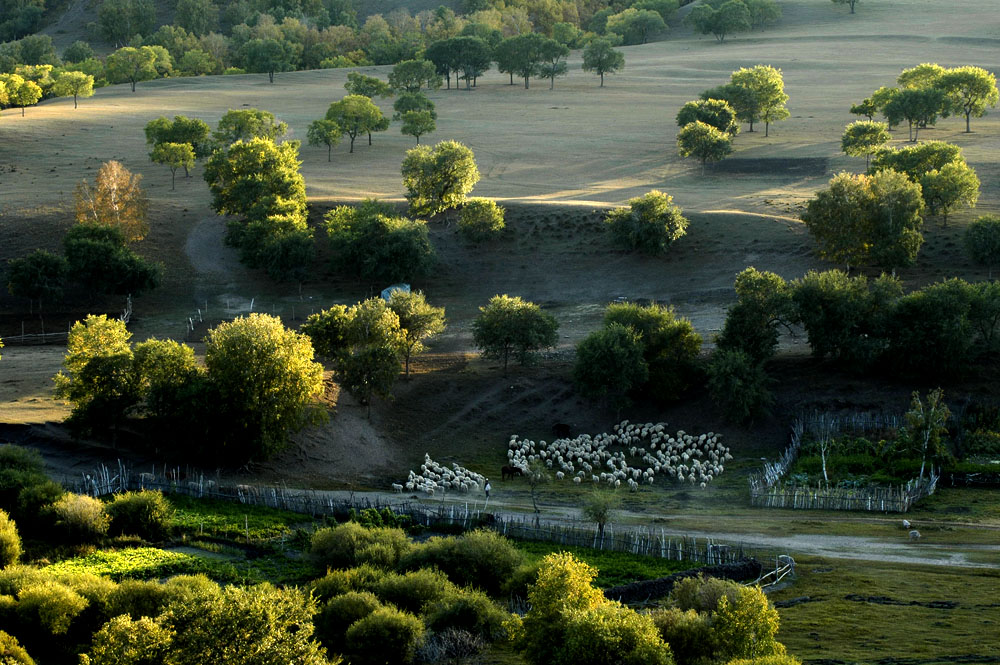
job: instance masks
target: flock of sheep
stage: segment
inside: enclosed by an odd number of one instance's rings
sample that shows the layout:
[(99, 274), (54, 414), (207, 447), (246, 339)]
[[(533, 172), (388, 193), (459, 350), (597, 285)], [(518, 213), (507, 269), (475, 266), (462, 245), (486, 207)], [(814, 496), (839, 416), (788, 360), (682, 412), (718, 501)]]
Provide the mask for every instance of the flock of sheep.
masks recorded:
[(421, 466), (421, 473), (417, 474), (412, 469), (407, 480), (404, 484), (392, 483), (393, 492), (401, 493), (404, 488), (409, 491), (422, 491), (432, 497), (436, 491), (442, 491), (452, 490), (464, 492), (477, 491), (485, 486), (485, 478), (480, 474), (471, 471), (453, 462), (450, 469), (434, 461), (426, 452), (424, 462)]
[[(641, 483), (654, 484), (656, 474), (666, 474), (677, 481), (698, 484), (703, 488), (724, 471), (724, 463), (733, 458), (728, 447), (721, 444), (717, 433), (692, 435), (681, 430), (672, 436), (666, 431), (666, 423), (635, 424), (625, 420), (613, 427), (613, 432), (595, 435), (581, 434), (572, 439), (562, 438), (551, 442), (520, 439), (516, 434), (510, 437), (507, 454), (510, 465), (527, 473), (530, 462), (539, 461), (555, 471), (556, 478), (560, 480), (570, 476), (577, 485), (588, 479), (594, 483), (604, 483), (617, 488), (626, 483), (632, 492), (638, 491)], [(641, 459), (641, 463), (636, 467), (629, 466), (628, 457)]]

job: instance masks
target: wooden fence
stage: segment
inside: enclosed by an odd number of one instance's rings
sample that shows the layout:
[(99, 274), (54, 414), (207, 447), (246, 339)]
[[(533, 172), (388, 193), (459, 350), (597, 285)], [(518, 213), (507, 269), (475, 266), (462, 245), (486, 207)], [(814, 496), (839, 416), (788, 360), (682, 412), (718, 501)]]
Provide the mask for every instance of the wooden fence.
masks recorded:
[(68, 332), (55, 332), (51, 333), (46, 333), (11, 335), (0, 337), (0, 341), (6, 346), (23, 345), (39, 345), (61, 343), (65, 343), (68, 338)]
[(662, 529), (607, 525), (603, 537), (596, 527), (588, 524), (538, 519), (532, 516), (487, 511), (485, 505), (465, 503), (419, 503), (405, 499), (391, 500), (387, 497), (339, 497), (326, 493), (275, 486), (224, 485), (203, 475), (182, 474), (179, 469), (161, 468), (161, 472), (139, 473), (119, 462), (117, 470), (102, 466), (93, 473), (67, 480), (66, 484), (74, 491), (95, 496), (103, 496), (132, 490), (149, 489), (201, 498), (214, 498), (308, 514), (345, 516), (352, 510), (388, 508), (398, 514), (408, 515), (414, 522), (428, 527), (457, 526), (464, 528), (489, 528), (513, 539), (545, 541), (567, 546), (576, 546), (714, 565), (734, 562), (745, 558), (758, 556), (758, 551), (739, 544), (719, 543), (713, 539), (671, 534)]
[(891, 414), (866, 413), (839, 415), (815, 413), (806, 418), (799, 418), (792, 424), (791, 442), (776, 462), (765, 461), (760, 474), (750, 474), (749, 481), (751, 505), (769, 508), (870, 511), (879, 512), (907, 512), (917, 500), (934, 493), (939, 477), (932, 469), (928, 480), (913, 479), (902, 486), (872, 486), (861, 488), (783, 486), (782, 481), (797, 459), (804, 435), (808, 433), (814, 436), (832, 437), (844, 432), (871, 432), (899, 428), (902, 423), (898, 416)]

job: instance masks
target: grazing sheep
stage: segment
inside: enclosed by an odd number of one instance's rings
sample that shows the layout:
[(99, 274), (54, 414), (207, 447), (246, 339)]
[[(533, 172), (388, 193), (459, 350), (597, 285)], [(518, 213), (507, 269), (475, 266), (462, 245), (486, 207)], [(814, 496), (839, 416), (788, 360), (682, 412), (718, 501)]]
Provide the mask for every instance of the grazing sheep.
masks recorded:
[(919, 531), (915, 529), (909, 531), (909, 540), (911, 541), (915, 541), (921, 539), (921, 535)]
[(904, 519), (902, 521), (902, 525), (903, 529), (909, 531), (911, 528), (911, 524), (908, 520)]
[(395, 493), (402, 493), (403, 489), (404, 486), (402, 484), (394, 483), (393, 482), (392, 487), (392, 488)]

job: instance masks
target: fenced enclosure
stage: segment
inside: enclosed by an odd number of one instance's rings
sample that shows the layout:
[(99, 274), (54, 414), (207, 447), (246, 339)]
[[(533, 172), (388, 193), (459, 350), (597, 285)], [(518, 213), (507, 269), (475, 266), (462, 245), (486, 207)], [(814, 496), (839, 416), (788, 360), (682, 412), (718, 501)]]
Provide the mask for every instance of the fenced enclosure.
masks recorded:
[(783, 480), (798, 458), (805, 434), (830, 438), (845, 432), (875, 432), (900, 428), (903, 419), (897, 415), (867, 413), (840, 415), (816, 413), (809, 417), (796, 419), (792, 426), (789, 444), (777, 461), (765, 461), (760, 474), (750, 474), (749, 481), (751, 505), (768, 508), (871, 511), (876, 512), (906, 512), (919, 500), (934, 493), (940, 475), (932, 469), (927, 480), (912, 479), (903, 485), (895, 486), (841, 487), (784, 485)]
[(602, 535), (594, 525), (539, 519), (533, 516), (487, 510), (487, 506), (478, 502), (448, 503), (436, 500), (433, 505), (402, 498), (395, 500), (385, 496), (341, 497), (329, 493), (276, 486), (226, 485), (199, 473), (155, 466), (148, 472), (137, 472), (119, 461), (117, 470), (102, 466), (92, 474), (64, 479), (64, 483), (75, 492), (96, 496), (146, 489), (201, 498), (208, 498), (239, 502), (246, 505), (263, 506), (315, 516), (346, 516), (352, 510), (389, 508), (395, 513), (409, 516), (416, 523), (433, 529), (443, 527), (488, 528), (513, 539), (542, 541), (575, 547), (582, 547), (712, 565), (732, 563), (761, 553), (742, 544), (721, 543), (709, 538), (669, 534), (664, 529), (607, 525)]

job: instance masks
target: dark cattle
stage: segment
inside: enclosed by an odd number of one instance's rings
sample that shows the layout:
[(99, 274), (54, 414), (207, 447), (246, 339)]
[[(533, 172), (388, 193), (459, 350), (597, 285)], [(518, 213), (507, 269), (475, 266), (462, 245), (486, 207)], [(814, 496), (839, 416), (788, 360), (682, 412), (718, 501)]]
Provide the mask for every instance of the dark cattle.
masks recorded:
[(516, 476), (523, 476), (523, 472), (519, 467), (506, 465), (501, 468), (502, 476), (502, 480), (506, 480), (508, 477), (512, 478)]
[(557, 438), (571, 438), (571, 425), (564, 423), (557, 423), (552, 426), (552, 431), (553, 435)]

